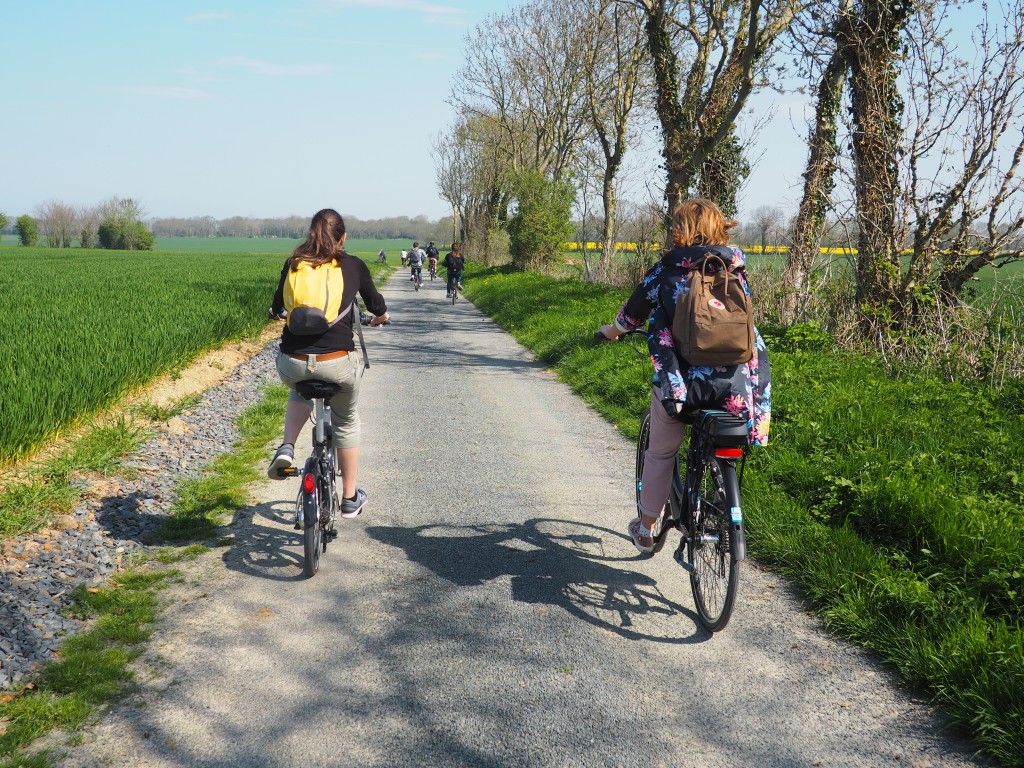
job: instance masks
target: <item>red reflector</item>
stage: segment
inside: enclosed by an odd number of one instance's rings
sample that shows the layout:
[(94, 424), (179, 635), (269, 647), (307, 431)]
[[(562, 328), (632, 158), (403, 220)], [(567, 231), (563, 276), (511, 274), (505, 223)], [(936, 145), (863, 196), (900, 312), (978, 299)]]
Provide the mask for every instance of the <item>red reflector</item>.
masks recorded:
[(716, 448), (715, 453), (716, 457), (725, 458), (740, 458), (743, 454), (743, 448)]
[(304, 475), (303, 484), (304, 491), (307, 493), (313, 493), (315, 489), (315, 477), (312, 473), (308, 473)]

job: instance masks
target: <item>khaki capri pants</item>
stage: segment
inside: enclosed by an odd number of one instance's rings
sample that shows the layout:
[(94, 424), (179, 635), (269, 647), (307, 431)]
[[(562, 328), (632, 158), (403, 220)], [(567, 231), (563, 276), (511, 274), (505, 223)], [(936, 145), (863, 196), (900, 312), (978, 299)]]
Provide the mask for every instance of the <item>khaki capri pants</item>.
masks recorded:
[(311, 404), (295, 391), (295, 384), (303, 380), (317, 379), (342, 385), (340, 391), (330, 400), (332, 424), (335, 430), (335, 445), (339, 448), (358, 448), (361, 425), (357, 407), (359, 384), (364, 369), (360, 355), (354, 351), (345, 356), (322, 362), (317, 361), (315, 355), (309, 355), (309, 360), (300, 360), (282, 352), (278, 353), (276, 365), (280, 378), (290, 388), (289, 401)]

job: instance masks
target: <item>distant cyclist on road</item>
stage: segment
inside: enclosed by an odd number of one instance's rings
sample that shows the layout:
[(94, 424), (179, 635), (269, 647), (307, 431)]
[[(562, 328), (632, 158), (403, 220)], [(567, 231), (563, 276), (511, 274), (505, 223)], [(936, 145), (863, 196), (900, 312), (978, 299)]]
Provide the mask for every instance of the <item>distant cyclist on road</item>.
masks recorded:
[(429, 267), (432, 274), (436, 273), (439, 255), (439, 252), (435, 245), (434, 241), (430, 241), (426, 250), (426, 255), (428, 259)]
[(446, 255), (442, 263), (447, 271), (448, 280), (447, 285), (447, 297), (451, 297), (453, 291), (462, 289), (461, 279), (465, 264), (465, 260), (460, 251), (458, 243), (453, 243), (451, 252)]
[(383, 263), (387, 263), (387, 258), (384, 249), (381, 249), (378, 254), (378, 262)]
[(408, 259), (411, 270), (411, 280), (422, 283), (422, 268), (427, 259), (426, 254), (417, 241), (413, 243), (413, 248), (410, 250)]

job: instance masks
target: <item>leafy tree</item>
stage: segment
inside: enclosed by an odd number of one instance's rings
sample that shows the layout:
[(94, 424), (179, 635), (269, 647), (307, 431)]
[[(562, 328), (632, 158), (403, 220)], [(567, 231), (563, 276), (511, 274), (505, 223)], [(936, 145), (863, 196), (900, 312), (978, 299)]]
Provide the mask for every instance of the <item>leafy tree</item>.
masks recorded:
[(16, 227), (18, 231), (20, 240), (23, 246), (35, 246), (38, 242), (38, 225), (35, 219), (26, 214), (16, 218)]
[(99, 225), (97, 234), (100, 248), (120, 250), (152, 250), (155, 242), (154, 236), (141, 221), (119, 221), (112, 219), (106, 219)]
[(2, 231), (7, 225), (9, 221), (7, 215), (0, 211), (0, 240), (2, 240)]
[(143, 214), (143, 210), (139, 202), (130, 198), (120, 199), (115, 197), (99, 205), (99, 213), (102, 219), (97, 231), (100, 248), (122, 250), (152, 250), (156, 240), (153, 233), (148, 230), (140, 219)]
[(534, 268), (549, 264), (562, 249), (573, 230), (571, 222), (572, 207), (575, 196), (575, 187), (570, 181), (550, 179), (536, 169), (517, 172), (511, 179), (511, 187), (517, 210), (507, 223), (513, 262), (520, 268)]

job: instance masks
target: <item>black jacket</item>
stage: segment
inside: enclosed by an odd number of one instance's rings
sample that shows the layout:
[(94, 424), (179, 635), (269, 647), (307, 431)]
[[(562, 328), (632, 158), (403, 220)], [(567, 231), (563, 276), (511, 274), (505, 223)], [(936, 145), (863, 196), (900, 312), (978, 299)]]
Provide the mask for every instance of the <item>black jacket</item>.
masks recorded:
[(457, 275), (461, 275), (464, 269), (465, 260), (463, 256), (456, 256), (452, 253), (448, 253), (441, 264), (449, 271)]
[[(291, 332), (286, 325), (283, 330), (280, 347), (281, 351), (292, 354), (322, 354), (341, 350), (354, 351), (352, 314), (350, 309), (346, 316), (322, 334), (314, 336), (298, 335)], [(384, 299), (377, 289), (366, 264), (359, 258), (343, 253), (339, 261), (344, 281), (341, 309), (346, 309), (356, 298), (357, 293), (362, 298), (367, 310), (376, 316), (383, 315), (387, 310)], [(290, 262), (290, 256), (282, 268), (278, 287), (274, 295), (271, 311), (277, 315), (284, 311), (284, 285)]]

